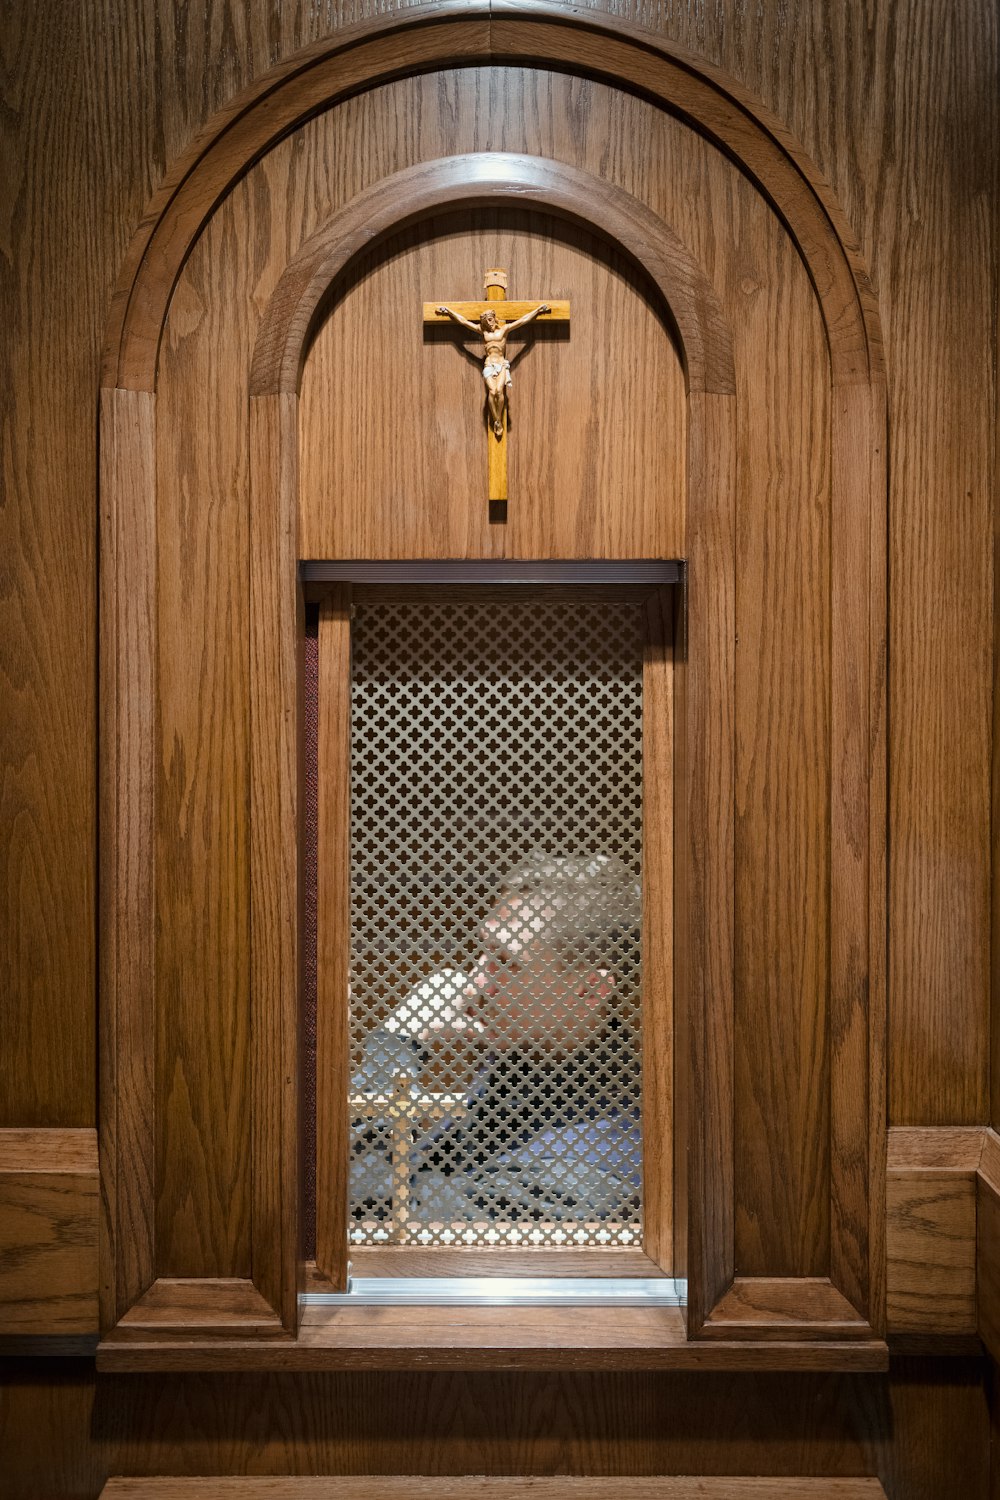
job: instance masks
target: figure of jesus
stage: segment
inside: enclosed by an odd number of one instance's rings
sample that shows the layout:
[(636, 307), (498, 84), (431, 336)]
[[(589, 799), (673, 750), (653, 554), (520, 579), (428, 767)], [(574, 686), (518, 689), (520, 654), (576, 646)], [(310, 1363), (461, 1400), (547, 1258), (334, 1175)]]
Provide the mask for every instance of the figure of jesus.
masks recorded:
[(484, 340), (485, 350), (483, 376), (487, 389), (491, 424), (497, 440), (502, 439), (504, 428), (503, 421), (511, 385), (510, 362), (506, 356), (506, 344), (510, 333), (551, 310), (550, 304), (542, 303), (519, 318), (506, 324), (501, 324), (492, 308), (487, 308), (481, 315), (478, 326), (448, 306), (438, 306), (435, 310), (439, 316), (447, 316)]

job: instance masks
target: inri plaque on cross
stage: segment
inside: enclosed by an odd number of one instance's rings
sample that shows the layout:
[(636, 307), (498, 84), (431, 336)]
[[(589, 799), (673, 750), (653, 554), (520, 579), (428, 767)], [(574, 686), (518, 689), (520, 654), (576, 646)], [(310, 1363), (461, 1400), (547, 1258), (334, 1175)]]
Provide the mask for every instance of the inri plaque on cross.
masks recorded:
[(461, 302), (448, 305), (424, 303), (424, 323), (438, 323), (450, 320), (484, 340), (483, 378), (487, 388), (488, 442), (488, 492), (490, 501), (505, 501), (507, 497), (507, 422), (511, 374), (506, 345), (509, 334), (534, 320), (569, 322), (570, 302), (516, 302), (506, 300), (507, 272), (501, 269), (489, 269), (485, 275), (486, 300), (481, 302)]

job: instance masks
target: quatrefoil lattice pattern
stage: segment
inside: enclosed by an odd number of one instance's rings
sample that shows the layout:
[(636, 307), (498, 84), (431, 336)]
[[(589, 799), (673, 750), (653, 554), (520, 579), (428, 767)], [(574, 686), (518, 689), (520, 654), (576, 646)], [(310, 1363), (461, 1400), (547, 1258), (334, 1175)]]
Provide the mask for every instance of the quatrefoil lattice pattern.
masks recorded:
[(634, 1246), (641, 1241), (640, 960), (642, 837), (642, 606), (621, 601), (577, 602), (563, 598), (359, 603), (353, 612), (351, 676), (351, 1237), (353, 1244)]

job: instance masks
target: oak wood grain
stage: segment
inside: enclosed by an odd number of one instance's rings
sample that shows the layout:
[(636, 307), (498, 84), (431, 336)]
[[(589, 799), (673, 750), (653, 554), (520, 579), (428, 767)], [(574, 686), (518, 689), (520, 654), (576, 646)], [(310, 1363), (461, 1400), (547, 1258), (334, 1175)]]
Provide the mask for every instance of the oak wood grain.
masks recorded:
[(673, 1134), (675, 1075), (673, 1007), (673, 787), (673, 646), (674, 602), (671, 591), (660, 589), (646, 604), (643, 667), (643, 824), (642, 1005), (643, 1249), (661, 1270), (674, 1274), (674, 1167)]
[[(831, 880), (831, 657), (834, 630), (830, 592), (840, 561), (831, 550), (832, 491), (829, 374), (821, 320), (805, 274), (788, 243), (761, 242), (755, 267), (762, 284), (761, 294), (747, 300), (737, 353), (740, 417), (735, 552), (735, 972), (734, 976), (736, 1271), (745, 1276), (826, 1276), (831, 1259), (832, 1050), (842, 1033), (831, 1012), (830, 923)], [(837, 645), (849, 662), (861, 653), (865, 635), (853, 631)], [(844, 794), (858, 796), (857, 768), (845, 764)], [(863, 1046), (867, 1019), (862, 1005), (856, 1016)], [(866, 942), (858, 967), (867, 979)], [(867, 1118), (858, 1118), (854, 1129), (866, 1134)]]
[[(96, 1122), (96, 785), (95, 781), (97, 586), (95, 359), (107, 298), (132, 222), (129, 196), (68, 168), (67, 148), (103, 72), (84, 43), (88, 18), (76, 11), (58, 25), (26, 6), (9, 6), (0, 29), (0, 109), (4, 119), (0, 205), (4, 244), (0, 291), (0, 428), (0, 889), (0, 1128), (92, 1128)], [(137, 165), (120, 133), (101, 145), (105, 161), (118, 148), (122, 177)], [(133, 184), (136, 214), (149, 190), (145, 182)]]
[(955, 1490), (975, 1500), (988, 1497), (989, 1400), (983, 1360), (895, 1360), (887, 1375), (678, 1372), (601, 1374), (337, 1373), (318, 1374), (95, 1376), (92, 1362), (4, 1362), (0, 1436), (9, 1500), (37, 1500), (38, 1495), (96, 1496), (109, 1475), (380, 1475), (388, 1471), (440, 1478), (478, 1474), (630, 1478), (656, 1475), (878, 1476), (891, 1500), (937, 1500)]
[(785, 1370), (885, 1370), (889, 1364), (885, 1343), (849, 1333), (846, 1338), (731, 1338), (687, 1340), (681, 1309), (608, 1307), (566, 1308), (506, 1307), (498, 1318), (497, 1309), (479, 1306), (452, 1308), (444, 1318), (439, 1307), (363, 1306), (334, 1308), (306, 1307), (302, 1313), (298, 1339), (202, 1338), (196, 1334), (171, 1342), (134, 1340), (115, 1331), (98, 1348), (98, 1368), (105, 1371), (182, 1370), (266, 1370), (311, 1371), (344, 1369), (503, 1370)]
[(102, 392), (100, 658), (102, 756), (100, 788), (101, 1088), (101, 1322), (108, 1327), (154, 1280), (155, 1156), (154, 1118), (158, 896), (156, 873), (156, 746), (158, 670), (158, 579), (155, 397), (145, 393)]
[(0, 1130), (0, 1326), (5, 1337), (50, 1337), (96, 1333), (98, 1325), (98, 1228), (99, 1194), (96, 1132), (92, 1130)]
[(249, 668), (252, 1033), (252, 1274), (254, 1283), (288, 1329), (296, 1327), (299, 1240), (298, 1049), (301, 907), (299, 866), (302, 764), (301, 699), (304, 605), (297, 579), (297, 402), (293, 396), (254, 397), (250, 406), (250, 664)]
[[(741, 159), (768, 199), (777, 203), (812, 274), (823, 308), (837, 383), (849, 382), (882, 368), (877, 308), (861, 263), (835, 200), (784, 128), (745, 91), (726, 87), (721, 75), (686, 56), (679, 67), (666, 46), (644, 45), (575, 14), (573, 28), (565, 27), (560, 5), (537, 5), (521, 16), (513, 3), (486, 28), (479, 7), (465, 7), (464, 27), (452, 19), (450, 5), (428, 8), (436, 28), (410, 31), (405, 57), (409, 68), (453, 65), (462, 51), (479, 62), (516, 57), (539, 63), (547, 56), (557, 67), (619, 79), (689, 116), (729, 154)], [(222, 112), (197, 146), (176, 169), (175, 186), (164, 191), (132, 246), (106, 349), (105, 380), (139, 388), (151, 385), (167, 299), (211, 204), (223, 196), (245, 166), (322, 105), (331, 105), (346, 88), (377, 83), (400, 65), (400, 37), (375, 34), (345, 59), (336, 46), (307, 55), (298, 70), (279, 68), (234, 107)]]
[(677, 683), (681, 799), (676, 809), (675, 894), (681, 919), (675, 925), (679, 1026), (687, 1054), (681, 1063), (689, 1080), (685, 1107), (688, 1328), (696, 1336), (735, 1275), (734, 1087), (735, 877), (736, 592), (735, 587), (736, 503), (736, 412), (733, 398), (696, 395), (689, 404), (689, 487), (693, 501), (688, 518), (684, 617)]
[(317, 832), (317, 1021), (316, 1258), (319, 1271), (335, 1290), (346, 1290), (348, 1269), (349, 1183), (345, 1168), (350, 1152), (350, 1122), (347, 1103), (350, 1090), (349, 985), (350, 929), (350, 710), (351, 588), (344, 584), (331, 589), (320, 609), (318, 652), (318, 754), (319, 760)]
[[(248, 332), (238, 320), (221, 319), (213, 301), (220, 283), (236, 296), (247, 284), (229, 253), (217, 261), (202, 254), (191, 258), (162, 347), (157, 436), (158, 675), (157, 682), (157, 872), (159, 917), (156, 950), (156, 1275), (244, 1277), (251, 1275), (251, 1102), (249, 850), (249, 526), (247, 409), (241, 390), (215, 373), (246, 360)], [(219, 229), (230, 217), (223, 207)]]
[[(396, 239), (360, 263), (350, 289), (323, 326), (310, 353), (302, 387), (302, 547), (306, 556), (673, 557), (682, 553), (685, 468), (684, 376), (656, 291), (619, 250), (608, 248), (592, 235), (519, 209), (440, 219)], [(484, 488), (485, 416), (480, 364), (472, 344), (456, 348), (454, 337), (426, 338), (419, 317), (421, 293), (435, 282), (451, 283), (485, 260), (507, 263), (518, 283), (589, 288), (590, 294), (567, 329), (542, 330), (527, 344), (515, 344), (508, 449), (508, 507), (506, 525), (491, 524)], [(369, 331), (389, 318), (394, 322), (392, 373), (385, 368), (385, 348)], [(371, 395), (360, 405), (341, 381), (348, 368)], [(626, 355), (624, 362), (609, 329), (620, 329)]]
[(377, 181), (307, 241), (285, 269), (262, 323), (250, 382), (253, 393), (297, 390), (304, 352), (320, 303), (353, 255), (399, 225), (461, 204), (465, 213), (474, 208), (511, 200), (598, 230), (614, 244), (626, 248), (658, 288), (679, 332), (689, 390), (727, 392), (733, 389), (731, 337), (712, 290), (682, 241), (638, 199), (601, 179), (543, 158), (505, 152), (458, 154), (422, 163)]
[(776, 1500), (884, 1500), (885, 1492), (876, 1479), (858, 1479), (653, 1477), (631, 1478), (530, 1477), (469, 1475), (452, 1478), (383, 1475), (354, 1477), (292, 1477), (152, 1479), (111, 1478), (100, 1494), (110, 1500), (226, 1500), (235, 1495), (259, 1496), (263, 1500), (342, 1500), (378, 1500), (383, 1497), (427, 1496), (442, 1500), (529, 1496), (534, 1500), (610, 1500), (618, 1495), (634, 1500)]
[(887, 1187), (887, 1326), (890, 1334), (917, 1333), (962, 1335), (976, 1332), (976, 1171), (957, 1171), (945, 1174), (926, 1168), (904, 1175), (890, 1172)]

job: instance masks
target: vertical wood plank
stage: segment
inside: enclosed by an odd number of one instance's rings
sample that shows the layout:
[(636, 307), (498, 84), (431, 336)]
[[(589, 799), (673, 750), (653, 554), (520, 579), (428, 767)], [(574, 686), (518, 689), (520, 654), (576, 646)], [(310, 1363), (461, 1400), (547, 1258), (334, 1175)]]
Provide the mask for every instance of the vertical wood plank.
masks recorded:
[(678, 941), (683, 945), (686, 982), (684, 1026), (690, 1038), (688, 1065), (688, 1334), (696, 1337), (735, 1274), (733, 1035), (735, 942), (735, 398), (692, 392), (689, 398), (689, 496), (684, 703), (685, 824), (678, 876), (686, 886), (682, 899), (687, 928)]
[(331, 589), (321, 605), (319, 631), (318, 745), (319, 772), (317, 850), (318, 880), (317, 920), (316, 1201), (316, 1257), (318, 1270), (339, 1290), (346, 1290), (348, 1250), (348, 1204), (349, 1120), (347, 1103), (350, 1079), (349, 1021), (350, 867), (350, 588), (339, 586)]
[(101, 1073), (100, 1088), (102, 1225), (101, 1238), (101, 1326), (111, 1327), (154, 1280), (155, 1107), (153, 1067), (156, 989), (156, 576), (155, 395), (114, 389), (101, 391), (100, 678), (101, 729), (100, 834)]
[(642, 1007), (643, 1249), (665, 1271), (674, 1275), (673, 1170), (674, 1099), (674, 1057), (672, 929), (673, 853), (673, 602), (667, 590), (659, 589), (647, 603), (643, 677), (643, 819)]
[(298, 1224), (297, 1073), (299, 882), (300, 662), (304, 620), (297, 574), (297, 397), (258, 397), (250, 401), (251, 520), (250, 573), (250, 711), (251, 989), (253, 1156), (251, 1267), (253, 1281), (290, 1331), (296, 1324)]
[(871, 1130), (868, 1019), (869, 959), (869, 784), (870, 780), (869, 603), (873, 487), (872, 468), (871, 398), (867, 387), (847, 386), (833, 392), (831, 543), (830, 967), (830, 1103), (831, 1279), (860, 1312), (867, 1312), (869, 1284), (868, 1192), (872, 1166), (868, 1137)]

